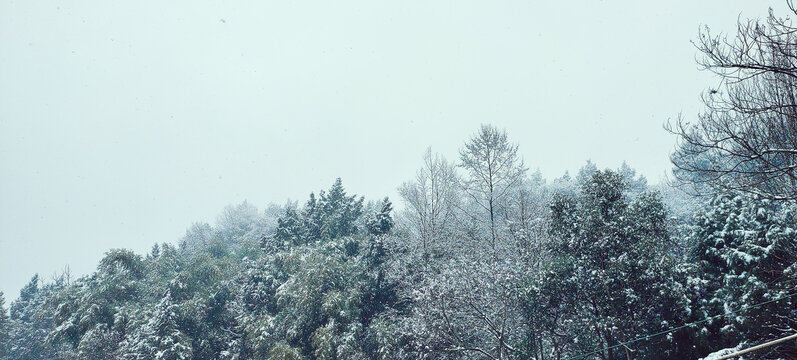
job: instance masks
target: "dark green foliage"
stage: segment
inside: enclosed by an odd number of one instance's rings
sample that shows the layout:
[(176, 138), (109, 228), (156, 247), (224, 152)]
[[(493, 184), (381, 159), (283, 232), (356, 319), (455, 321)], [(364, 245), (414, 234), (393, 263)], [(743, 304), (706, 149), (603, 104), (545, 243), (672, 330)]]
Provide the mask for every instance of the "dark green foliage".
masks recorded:
[(311, 218), (319, 218), (321, 222), (320, 230), (322, 239), (332, 239), (352, 235), (357, 232), (357, 221), (362, 214), (362, 205), (364, 200), (361, 196), (358, 200), (356, 195), (348, 196), (343, 188), (341, 179), (339, 177), (327, 193), (322, 192), (319, 207), (316, 211), (320, 211), (320, 215), (311, 215)]
[[(279, 247), (296, 246), (323, 240), (329, 240), (352, 235), (359, 231), (357, 224), (363, 211), (363, 197), (358, 198), (354, 195), (350, 196), (346, 194), (340, 178), (338, 178), (328, 192), (321, 191), (319, 201), (312, 192), (301, 213), (290, 207), (286, 208), (284, 215), (277, 220), (277, 229), (274, 237)], [(385, 212), (374, 225), (378, 227), (375, 231), (388, 230), (392, 225), (392, 220), (389, 216), (391, 203), (387, 202)]]
[(39, 292), (39, 277), (37, 273), (20, 291), (19, 298), (12, 305), (10, 309), (11, 320), (30, 321), (32, 314), (26, 311), (31, 304), (35, 301)]
[(307, 226), (295, 209), (289, 207), (286, 210), (284, 215), (278, 219), (277, 227), (275, 236), (278, 241), (280, 246), (295, 246), (299, 245), (308, 238), (308, 233), (313, 231), (311, 226)]
[[(322, 216), (323, 215), (322, 206), (316, 198), (314, 193), (311, 193), (307, 202), (306, 203), (302, 213), (302, 218), (306, 234), (306, 238), (310, 241), (316, 241), (321, 238)], [(322, 197), (323, 195), (323, 191), (321, 191)]]
[[(624, 195), (627, 189), (622, 175), (609, 171), (597, 171), (582, 186), (582, 196), (578, 199), (556, 195), (552, 201), (550, 230), (553, 237), (550, 248), (554, 259), (530, 295), (529, 306), (540, 313), (540, 322), (546, 322), (545, 317), (553, 316), (562, 318), (565, 332), (576, 336), (569, 340), (573, 345), (561, 344), (562, 351), (568, 346), (576, 353), (592, 348), (609, 346), (632, 339), (638, 334), (661, 330), (680, 321), (685, 303), (681, 289), (672, 270), (674, 262), (667, 252), (669, 241), (666, 224), (666, 212), (659, 196), (654, 193), (643, 193), (630, 202)], [(634, 351), (646, 358), (669, 357), (675, 355), (668, 351), (658, 352), (653, 349), (666, 344), (648, 343), (634, 344)], [(619, 357), (619, 351), (607, 350), (604, 355), (609, 358)], [(560, 326), (549, 322), (548, 326)]]
[(245, 335), (236, 316), (236, 297), (234, 292), (225, 285), (206, 300), (199, 312), (200, 318), (196, 319), (197, 331), (188, 334), (194, 338), (194, 359), (218, 359), (220, 355), (228, 353), (231, 357), (235, 354), (242, 354)]
[(376, 213), (368, 217), (366, 224), (369, 233), (373, 235), (383, 235), (388, 233), (394, 226), (394, 222), (391, 216), (392, 208), (392, 204), (387, 197), (383, 199), (380, 210)]
[[(797, 290), (797, 205), (793, 202), (773, 202), (742, 194), (723, 194), (713, 198), (706, 210), (697, 215), (691, 238), (695, 245), (691, 254), (695, 268), (691, 282), (694, 286), (693, 302), (697, 305), (693, 317), (698, 320), (792, 294)], [(789, 298), (725, 318), (719, 318), (706, 323), (697, 334), (702, 354), (724, 347), (732, 347), (741, 342), (753, 344), (786, 336), (797, 330), (797, 300)], [(782, 345), (761, 356), (774, 359), (795, 351), (794, 345)]]

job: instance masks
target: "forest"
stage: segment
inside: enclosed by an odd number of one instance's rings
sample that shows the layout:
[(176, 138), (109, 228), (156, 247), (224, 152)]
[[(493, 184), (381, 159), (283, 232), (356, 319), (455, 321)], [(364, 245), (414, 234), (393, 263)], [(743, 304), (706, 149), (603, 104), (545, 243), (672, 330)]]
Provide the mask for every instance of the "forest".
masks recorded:
[[(486, 123), (462, 141), (458, 159), (448, 159), (429, 148), (399, 188), (400, 199), (365, 199), (346, 188), (341, 178), (312, 190), (304, 200), (259, 208), (247, 202), (224, 208), (215, 224), (193, 223), (176, 243), (156, 243), (146, 255), (123, 249), (109, 249), (92, 274), (76, 277), (66, 271), (50, 280), (34, 275), (10, 304), (0, 292), (0, 359), (123, 359), (127, 360), (278, 359), (710, 359), (797, 334), (797, 26), (773, 12), (764, 20), (740, 20), (736, 34), (712, 34), (706, 27), (695, 41), (700, 67), (715, 74), (720, 84), (703, 94), (704, 110), (695, 118), (678, 118), (663, 127), (680, 139), (671, 157), (673, 169), (670, 181), (652, 185), (625, 163), (617, 169), (600, 169), (589, 160), (577, 173), (547, 179), (519, 155), (520, 147), (506, 130)], [(744, 355), (743, 359), (797, 359), (797, 342), (791, 339)]]

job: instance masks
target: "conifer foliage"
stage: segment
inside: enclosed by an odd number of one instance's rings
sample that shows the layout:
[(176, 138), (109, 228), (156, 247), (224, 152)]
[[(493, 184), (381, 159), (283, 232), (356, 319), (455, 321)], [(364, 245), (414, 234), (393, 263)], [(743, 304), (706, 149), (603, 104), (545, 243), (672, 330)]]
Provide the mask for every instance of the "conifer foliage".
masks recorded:
[[(582, 185), (581, 196), (577, 198), (561, 195), (555, 196), (551, 204), (551, 262), (539, 281), (539, 288), (559, 293), (556, 298), (550, 300), (546, 312), (558, 314), (572, 344), (556, 346), (554, 351), (564, 351), (569, 345), (575, 350), (585, 351), (591, 348), (608, 348), (601, 356), (611, 359), (622, 350), (609, 348), (637, 335), (664, 329), (679, 322), (682, 316), (680, 310), (686, 305), (681, 285), (676, 282), (673, 272), (674, 259), (667, 252), (669, 241), (666, 222), (666, 212), (658, 193), (644, 193), (631, 201), (624, 195), (628, 186), (620, 174), (610, 171), (597, 171)], [(641, 347), (634, 345), (633, 351), (645, 358), (670, 357), (673, 353), (652, 351), (656, 347), (648, 344)], [(543, 298), (546, 294), (537, 293), (534, 298)]]
[[(733, 193), (715, 196), (708, 206), (696, 216), (696, 223), (690, 236), (695, 245), (692, 253), (695, 269), (693, 282), (702, 296), (697, 296), (697, 318), (708, 318), (715, 315), (784, 297), (797, 293), (797, 204), (793, 202), (776, 202), (741, 193)], [(739, 344), (752, 345), (763, 340), (774, 340), (797, 332), (797, 298), (790, 297), (755, 309), (710, 321), (699, 332), (701, 343), (708, 347), (714, 344), (723, 344), (732, 347)], [(797, 352), (792, 343), (772, 350), (761, 357), (775, 359)]]

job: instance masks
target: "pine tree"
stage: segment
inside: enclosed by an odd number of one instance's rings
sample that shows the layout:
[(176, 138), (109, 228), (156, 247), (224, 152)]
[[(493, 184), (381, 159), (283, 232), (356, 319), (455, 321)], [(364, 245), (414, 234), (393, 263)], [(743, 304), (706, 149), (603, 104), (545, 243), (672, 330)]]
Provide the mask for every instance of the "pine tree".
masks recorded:
[(337, 178), (335, 182), (328, 192), (321, 194), (320, 207), (322, 212), (321, 219), (321, 237), (325, 239), (333, 239), (347, 236), (357, 233), (357, 229), (356, 222), (362, 214), (362, 205), (364, 200), (361, 196), (358, 200), (357, 195), (348, 196), (343, 187), (341, 179)]
[(39, 291), (39, 277), (37, 273), (31, 279), (20, 291), (18, 299), (11, 304), (10, 315), (12, 320), (30, 321), (32, 314), (26, 310), (34, 303)]
[(0, 291), (0, 360), (8, 360), (8, 352), (10, 329), (10, 319), (7, 313), (5, 305), (5, 301), (4, 294)]
[(50, 296), (53, 289), (49, 287), (40, 287), (39, 276), (35, 275), (28, 284), (23, 287), (18, 298), (10, 306), (11, 329), (9, 339), (10, 344), (9, 351), (9, 358), (16, 360), (33, 360), (55, 358), (54, 350), (46, 344), (46, 336), (52, 328), (52, 314), (45, 305), (46, 300)]
[[(302, 213), (302, 217), (308, 242), (314, 242), (321, 239), (321, 231), (323, 212), (321, 206), (314, 193), (311, 193), (308, 200), (305, 205)], [(320, 194), (323, 199), (324, 193), (325, 192), (321, 190)]]
[(583, 186), (589, 182), (594, 174), (598, 171), (597, 165), (590, 160), (587, 161), (578, 171), (576, 175), (575, 181), (578, 186)]
[(386, 196), (382, 202), (380, 210), (377, 213), (373, 214), (367, 219), (366, 224), (369, 233), (377, 236), (387, 234), (392, 229), (394, 222), (390, 214), (392, 211), (392, 204)]
[(278, 246), (295, 246), (303, 244), (308, 239), (307, 230), (299, 214), (295, 209), (288, 207), (285, 211), (284, 215), (277, 220), (277, 226), (275, 236), (278, 242)]

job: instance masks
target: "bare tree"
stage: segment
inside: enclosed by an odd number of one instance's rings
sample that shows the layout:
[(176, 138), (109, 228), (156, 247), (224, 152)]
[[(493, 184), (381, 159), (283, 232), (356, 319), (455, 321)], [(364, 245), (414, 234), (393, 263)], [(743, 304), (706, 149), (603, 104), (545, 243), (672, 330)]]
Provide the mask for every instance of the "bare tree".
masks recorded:
[(424, 257), (428, 254), (430, 244), (436, 242), (447, 230), (453, 221), (454, 213), (454, 204), (458, 201), (457, 180), (454, 166), (439, 154), (433, 154), (431, 148), (427, 148), (423, 158), (424, 163), (422, 168), (416, 173), (415, 180), (411, 182), (406, 182), (400, 186), (399, 193), (407, 206), (407, 212), (404, 217), (410, 224), (411, 228), (422, 241)]
[[(520, 184), (527, 170), (518, 155), (518, 146), (510, 143), (505, 130), (500, 130), (490, 125), (482, 125), (479, 131), (470, 140), (460, 152), (460, 167), (466, 170), (469, 175), (463, 183), (463, 190), (475, 204), (486, 212), (488, 216), (491, 244), (494, 248), (497, 237), (496, 223), (499, 207), (515, 187)], [(474, 220), (481, 217), (474, 216)]]
[(518, 301), (518, 285), (523, 279), (522, 266), (514, 259), (516, 252), (506, 252), (507, 262), (494, 260), (493, 255), (481, 254), (485, 247), (483, 243), (473, 247), (477, 243), (464, 243), (465, 250), (452, 253), (448, 257), (427, 266), (423, 277), (405, 287), (406, 295), (412, 302), (412, 316), (407, 319), (413, 340), (412, 346), (419, 352), (417, 358), (455, 358), (504, 359), (519, 355), (515, 346), (520, 340), (523, 330), (523, 314)]
[[(725, 35), (713, 35), (707, 27), (701, 31), (695, 45), (703, 56), (697, 60), (703, 69), (711, 71), (721, 78), (720, 86), (705, 93), (702, 98), (706, 108), (693, 125), (680, 118), (675, 124), (667, 124), (666, 129), (680, 137), (679, 147), (671, 157), (675, 169), (674, 174), (679, 184), (696, 193), (731, 191), (742, 191), (773, 200), (797, 199), (797, 28), (787, 19), (776, 17), (771, 9), (766, 21), (755, 20), (739, 21), (736, 36), (730, 39)], [(792, 12), (797, 14), (792, 1), (786, 1)]]
[(540, 173), (538, 169), (530, 178), (523, 182), (508, 200), (500, 213), (501, 218), (507, 226), (508, 233), (524, 261), (524, 266), (528, 272), (533, 273), (538, 269), (546, 255), (545, 244), (548, 240), (548, 216), (551, 193)]

